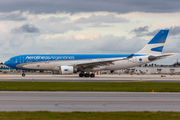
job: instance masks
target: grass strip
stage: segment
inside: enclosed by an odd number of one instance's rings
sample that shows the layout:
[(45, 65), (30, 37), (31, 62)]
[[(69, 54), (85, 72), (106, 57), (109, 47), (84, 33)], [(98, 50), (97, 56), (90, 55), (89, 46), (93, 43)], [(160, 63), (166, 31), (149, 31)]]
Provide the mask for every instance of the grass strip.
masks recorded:
[(153, 120), (179, 120), (180, 116), (180, 112), (52, 112), (42, 111), (38, 111), (36, 112), (0, 112), (0, 120), (39, 120), (112, 120), (110, 119), (115, 120)]
[(152, 92), (152, 88), (154, 88), (154, 91), (157, 92), (180, 92), (180, 83), (170, 83), (164, 82), (166, 83), (160, 82), (10, 82), (6, 81), (4, 82), (0, 82), (0, 91), (100, 91), (119, 92)]

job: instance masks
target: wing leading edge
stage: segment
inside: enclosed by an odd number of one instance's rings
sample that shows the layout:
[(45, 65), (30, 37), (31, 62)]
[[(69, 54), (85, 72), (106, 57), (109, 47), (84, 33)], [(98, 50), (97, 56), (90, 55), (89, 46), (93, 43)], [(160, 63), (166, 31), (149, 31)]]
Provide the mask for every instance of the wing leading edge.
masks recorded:
[(113, 64), (114, 61), (127, 60), (133, 57), (135, 55), (133, 54), (129, 55), (128, 57), (120, 58), (116, 58), (101, 60), (97, 60), (84, 62), (80, 62), (71, 64), (68, 64), (68, 66), (79, 66), (84, 68), (88, 68), (86, 67), (91, 68), (98, 66), (110, 64)]

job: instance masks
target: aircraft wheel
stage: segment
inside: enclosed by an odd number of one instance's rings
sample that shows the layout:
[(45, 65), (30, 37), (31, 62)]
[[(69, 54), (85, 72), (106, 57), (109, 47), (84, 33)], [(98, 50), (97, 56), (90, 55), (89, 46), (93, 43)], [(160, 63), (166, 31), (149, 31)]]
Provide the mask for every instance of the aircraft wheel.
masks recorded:
[(79, 77), (83, 77), (85, 75), (81, 73), (80, 72)]
[(95, 77), (95, 74), (90, 74), (90, 77)]
[(25, 73), (22, 73), (22, 77), (25, 77)]
[(84, 74), (85, 77), (89, 77), (89, 74), (85, 73), (87, 74)]

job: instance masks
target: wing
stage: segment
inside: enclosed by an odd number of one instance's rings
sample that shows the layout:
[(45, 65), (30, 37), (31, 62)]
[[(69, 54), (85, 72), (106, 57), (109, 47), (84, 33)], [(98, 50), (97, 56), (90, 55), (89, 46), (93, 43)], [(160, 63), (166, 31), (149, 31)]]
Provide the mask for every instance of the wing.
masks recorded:
[(110, 59), (98, 60), (93, 61), (81, 62), (70, 64), (67, 65), (72, 66), (79, 66), (85, 68), (87, 67), (92, 68), (98, 66), (110, 64), (113, 64), (114, 61), (125, 60), (127, 60), (133, 57), (134, 55), (135, 54), (131, 54), (130, 56), (122, 58), (114, 58)]

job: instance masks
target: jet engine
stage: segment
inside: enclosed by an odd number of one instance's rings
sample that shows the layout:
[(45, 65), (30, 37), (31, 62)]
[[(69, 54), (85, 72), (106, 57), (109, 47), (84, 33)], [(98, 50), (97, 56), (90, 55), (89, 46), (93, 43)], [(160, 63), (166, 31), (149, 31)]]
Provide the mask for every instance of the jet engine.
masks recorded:
[(60, 71), (59, 69), (60, 74), (64, 75), (67, 74), (72, 74), (77, 72), (77, 68), (76, 68), (72, 66), (60, 66)]

